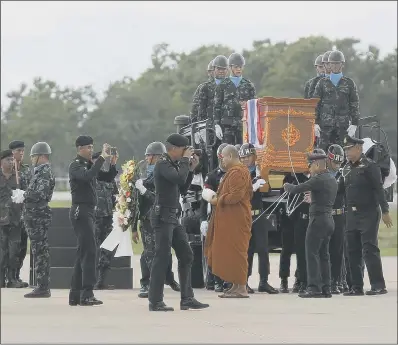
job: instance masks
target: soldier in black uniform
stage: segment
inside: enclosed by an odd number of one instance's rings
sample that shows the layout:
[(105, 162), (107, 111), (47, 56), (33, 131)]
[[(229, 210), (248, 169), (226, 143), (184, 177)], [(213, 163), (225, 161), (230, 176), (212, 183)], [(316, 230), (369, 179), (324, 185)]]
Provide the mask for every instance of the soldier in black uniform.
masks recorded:
[(320, 297), (331, 297), (330, 288), (330, 262), (328, 249), (330, 237), (334, 230), (334, 223), (332, 215), (333, 206), (337, 191), (337, 183), (335, 179), (327, 170), (326, 161), (327, 156), (323, 150), (318, 150), (313, 153), (308, 155), (308, 162), (311, 178), (307, 181), (299, 185), (285, 184), (284, 187), (285, 191), (294, 194), (305, 192), (311, 192), (310, 219), (306, 235), (306, 241), (305, 246), (306, 252), (307, 274), (307, 289), (304, 293), (299, 293), (299, 297), (307, 298)]
[(255, 87), (251, 81), (242, 77), (242, 73), (245, 62), (244, 57), (240, 54), (236, 53), (232, 53), (228, 59), (228, 64), (230, 68), (231, 74), (229, 78), (225, 78), (220, 84), (216, 86), (214, 100), (214, 113), (213, 111), (216, 134), (218, 138), (223, 138), (223, 142), (234, 145), (243, 143), (242, 134), (242, 104), (247, 101), (256, 97)]
[[(341, 275), (344, 255), (344, 233), (345, 227), (344, 190), (341, 188), (338, 189), (332, 212), (335, 226), (334, 231), (330, 239), (329, 248), (331, 267), (331, 294), (340, 294), (339, 285), (342, 279)], [(340, 165), (344, 162), (344, 152), (342, 147), (334, 143), (333, 145), (329, 146), (327, 164), (330, 174), (335, 177), (338, 183), (341, 177)]]
[(110, 146), (104, 143), (102, 152), (93, 165), (92, 159), (93, 147), (93, 139), (89, 136), (84, 135), (77, 138), (75, 143), (77, 150), (77, 156), (71, 163), (69, 167), (69, 179), (72, 198), (72, 205), (70, 209), (70, 218), (78, 243), (76, 259), (71, 284), (71, 289), (69, 295), (69, 305), (74, 306), (79, 305), (86, 306), (99, 305), (104, 303), (94, 298), (93, 289), (96, 282), (96, 255), (97, 249), (95, 237), (95, 209), (97, 202), (96, 184), (97, 180), (112, 182), (117, 174), (115, 166), (117, 157), (113, 156), (110, 168), (108, 172), (100, 171), (105, 159), (110, 156)]
[(319, 80), (320, 79), (325, 76), (325, 68), (323, 62), (322, 63), (323, 54), (320, 54), (315, 60), (314, 64), (317, 74), (317, 76), (312, 78), (306, 82), (304, 89), (304, 99), (308, 99), (312, 98), (314, 90), (316, 85)]
[[(167, 153), (164, 144), (160, 142), (153, 142), (147, 146), (145, 153), (146, 165), (146, 174), (136, 181), (135, 186), (140, 194), (138, 199), (139, 211), (140, 229), (143, 246), (143, 251), (140, 259), (141, 273), (142, 277), (140, 281), (141, 287), (138, 297), (143, 298), (148, 298), (149, 287), (151, 267), (155, 253), (155, 237), (154, 230), (150, 223), (149, 214), (155, 200), (155, 189), (153, 171), (156, 163), (162, 154)], [(180, 287), (174, 278), (174, 274), (172, 270), (172, 256), (170, 252), (168, 269), (166, 276), (165, 284), (170, 286), (175, 291), (180, 291)], [(133, 239), (136, 243), (138, 240), (138, 235), (137, 228), (134, 224), (132, 227)]]
[(166, 306), (163, 300), (164, 285), (171, 248), (175, 250), (178, 261), (178, 267), (181, 289), (181, 295), (180, 310), (207, 308), (209, 305), (198, 302), (194, 297), (190, 276), (193, 259), (193, 253), (188, 241), (186, 233), (180, 224), (178, 218), (181, 213), (180, 194), (185, 194), (193, 178), (193, 172), (199, 161), (192, 148), (188, 146), (190, 140), (179, 134), (172, 134), (166, 139), (166, 152), (156, 164), (154, 170), (155, 202), (150, 215), (151, 224), (155, 232), (155, 255), (152, 265), (149, 292), (149, 311), (173, 311), (174, 309)]
[[(239, 153), (240, 160), (248, 167), (251, 175), (253, 187), (253, 196), (251, 201), (252, 209), (252, 220), (253, 222), (251, 231), (252, 235), (250, 239), (248, 253), (248, 278), (251, 276), (252, 272), (254, 253), (257, 253), (258, 257), (258, 267), (260, 278), (258, 289), (258, 292), (266, 292), (270, 294), (275, 294), (280, 293), (268, 283), (268, 277), (270, 273), (270, 267), (268, 247), (268, 236), (269, 224), (264, 214), (262, 214), (263, 210), (262, 193), (258, 190), (267, 182), (257, 173), (256, 158), (256, 150), (252, 144), (245, 143), (241, 147)], [(248, 293), (254, 293), (254, 291), (247, 283), (247, 289)]]
[[(228, 144), (224, 143), (218, 147), (217, 151), (218, 163), (218, 167), (212, 171), (208, 173), (205, 179), (204, 184), (204, 189), (210, 189), (216, 193), (220, 182), (221, 178), (224, 176), (226, 172), (223, 165), (221, 153), (223, 149)], [(208, 224), (211, 214), (210, 210), (212, 209), (210, 204), (206, 200), (202, 198), (201, 203), (201, 232), (204, 237), (202, 242), (204, 243), (208, 228)], [(205, 277), (206, 282), (205, 283), (207, 290), (214, 290), (219, 293), (224, 291), (224, 283), (222, 279), (212, 274), (210, 267), (207, 267), (207, 277)]]
[(320, 79), (316, 86), (313, 96), (315, 98), (320, 98), (316, 112), (316, 123), (319, 127), (316, 131), (320, 131), (320, 141), (320, 147), (326, 151), (329, 143), (336, 143), (341, 145), (346, 134), (354, 136), (359, 120), (359, 100), (357, 86), (353, 80), (343, 75), (342, 70), (346, 59), (341, 51), (332, 51), (329, 56), (328, 61), (331, 71), (330, 76)]
[(392, 227), (392, 221), (389, 212), (389, 206), (387, 202), (383, 186), (380, 168), (371, 160), (365, 157), (362, 151), (363, 140), (347, 136), (344, 140), (345, 145), (344, 148), (348, 163), (343, 167), (341, 182), (345, 190), (346, 206), (347, 211), (346, 216), (346, 238), (348, 246), (348, 250), (351, 279), (351, 290), (343, 294), (346, 296), (357, 296), (364, 295), (363, 284), (362, 257), (364, 259), (368, 273), (371, 286), (370, 290), (365, 293), (368, 295), (377, 295), (387, 293), (382, 269), (382, 265), (378, 243), (378, 233), (380, 218), (380, 207), (382, 212), (381, 217), (387, 227)]

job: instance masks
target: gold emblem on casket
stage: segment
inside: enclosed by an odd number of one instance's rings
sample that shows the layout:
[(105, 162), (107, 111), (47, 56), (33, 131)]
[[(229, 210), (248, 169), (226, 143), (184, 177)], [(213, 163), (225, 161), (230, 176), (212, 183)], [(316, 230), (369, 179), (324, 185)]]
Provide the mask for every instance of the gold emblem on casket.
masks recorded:
[(287, 127), (283, 130), (281, 135), (284, 142), (290, 147), (295, 145), (300, 139), (300, 132), (291, 122), (288, 127)]

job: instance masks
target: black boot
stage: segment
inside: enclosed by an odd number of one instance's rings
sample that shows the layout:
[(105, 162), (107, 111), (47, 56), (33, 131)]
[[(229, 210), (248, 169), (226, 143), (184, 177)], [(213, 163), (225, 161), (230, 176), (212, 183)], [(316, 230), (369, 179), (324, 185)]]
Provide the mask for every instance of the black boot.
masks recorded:
[(343, 293), (343, 296), (364, 296), (364, 292), (363, 289), (356, 288), (352, 288), (350, 291)]
[(170, 307), (168, 307), (164, 302), (160, 302), (155, 304), (149, 303), (149, 311), (174, 311), (174, 308)]
[(340, 290), (339, 289), (336, 281), (334, 280), (331, 281), (331, 286), (330, 290), (331, 294), (336, 294), (336, 295), (340, 294)]
[(342, 281), (342, 288), (341, 293), (344, 293), (349, 291), (349, 288), (347, 283), (345, 279)]
[(103, 303), (103, 302), (97, 299), (93, 296), (89, 297), (84, 297), (80, 299), (79, 305), (84, 306), (89, 306), (102, 305)]
[(255, 292), (247, 283), (246, 287), (248, 294), (254, 294)]
[(113, 285), (109, 285), (105, 284), (105, 279), (109, 268), (101, 267), (100, 266), (98, 273), (98, 277), (97, 282), (94, 287), (94, 290), (113, 290), (115, 287)]
[(297, 277), (296, 278), (292, 289), (292, 293), (298, 293), (300, 289), (301, 283)]
[(298, 293), (301, 293), (302, 294), (306, 292), (307, 288), (307, 284), (305, 282), (301, 282)]
[(148, 298), (149, 290), (148, 285), (142, 284), (141, 287), (140, 291), (138, 295), (139, 298)]
[(20, 269), (17, 269), (16, 274), (16, 279), (21, 285), (22, 283), (23, 288), (25, 288), (29, 286), (29, 284), (28, 283), (21, 280), (20, 277)]
[(183, 310), (196, 309), (196, 310), (200, 309), (204, 309), (209, 307), (209, 304), (205, 304), (198, 301), (194, 298), (192, 297), (190, 298), (182, 299), (180, 303), (180, 309)]
[(324, 297), (321, 292), (315, 292), (308, 290), (304, 291), (306, 292), (300, 293), (298, 295), (299, 297), (304, 298), (320, 298)]
[(271, 286), (268, 282), (266, 278), (260, 278), (260, 280), (258, 288), (258, 292), (265, 292), (269, 294), (278, 294), (279, 292), (278, 290)]
[(47, 287), (38, 286), (31, 292), (24, 295), (25, 298), (47, 298), (51, 297), (51, 293), (49, 288)]
[(170, 284), (166, 284), (170, 286), (173, 291), (179, 292), (181, 289), (180, 290), (180, 286), (174, 279)]
[(286, 276), (285, 278), (281, 278), (281, 282), (279, 291), (282, 293), (289, 293), (288, 284), (288, 279)]
[(332, 297), (332, 293), (330, 288), (325, 286), (323, 287), (322, 288), (322, 296), (325, 298), (330, 298)]
[(387, 294), (388, 290), (387, 292), (386, 288), (371, 288), (371, 290), (366, 291), (366, 295), (376, 295)]
[(16, 270), (14, 269), (9, 269), (8, 272), (8, 277), (7, 288), (21, 288), (26, 287), (21, 283), (16, 278)]

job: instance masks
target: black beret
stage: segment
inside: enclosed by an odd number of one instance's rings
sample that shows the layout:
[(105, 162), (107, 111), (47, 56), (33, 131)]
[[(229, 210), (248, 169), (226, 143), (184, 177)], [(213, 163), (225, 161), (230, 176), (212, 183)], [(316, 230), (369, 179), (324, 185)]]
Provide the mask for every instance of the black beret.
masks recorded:
[(96, 159), (100, 156), (102, 152), (100, 151), (98, 152), (97, 152), (92, 155), (92, 159)]
[(363, 144), (364, 142), (363, 140), (358, 138), (352, 137), (348, 135), (346, 135), (343, 141), (344, 145), (344, 147), (342, 148), (346, 149), (352, 147), (357, 144)]
[(23, 141), (15, 140), (9, 143), (9, 149), (12, 150), (20, 148), (24, 148), (25, 146)]
[(189, 145), (189, 141), (188, 138), (176, 133), (172, 134), (165, 140), (165, 141), (172, 145), (178, 147), (185, 147)]
[(8, 150), (4, 150), (0, 152), (0, 160), (4, 159), (5, 158), (12, 157), (13, 155), (12, 150), (10, 149), (6, 149)]
[(84, 135), (82, 135), (77, 138), (75, 143), (76, 147), (81, 146), (91, 145), (93, 144), (93, 140), (92, 137)]

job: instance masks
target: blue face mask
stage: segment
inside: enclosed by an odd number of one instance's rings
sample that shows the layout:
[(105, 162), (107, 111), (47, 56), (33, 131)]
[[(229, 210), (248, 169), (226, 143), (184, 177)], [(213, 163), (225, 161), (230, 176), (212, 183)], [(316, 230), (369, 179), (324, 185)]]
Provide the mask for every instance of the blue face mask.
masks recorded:
[(154, 164), (152, 165), (147, 165), (147, 176), (151, 175), (153, 173), (155, 165)]
[(338, 83), (343, 76), (342, 72), (338, 73), (331, 73), (329, 76), (330, 79), (332, 83), (333, 83), (336, 87)]
[(250, 172), (251, 173), (252, 173), (256, 171), (256, 166), (254, 165), (249, 166), (248, 168)]
[(215, 78), (215, 82), (217, 86), (218, 85), (221, 83), (222, 79), (219, 79)]
[(234, 83), (235, 87), (239, 87), (238, 86), (240, 83), (242, 79), (242, 76), (237, 77), (235, 76), (231, 76), (229, 77), (232, 82)]

